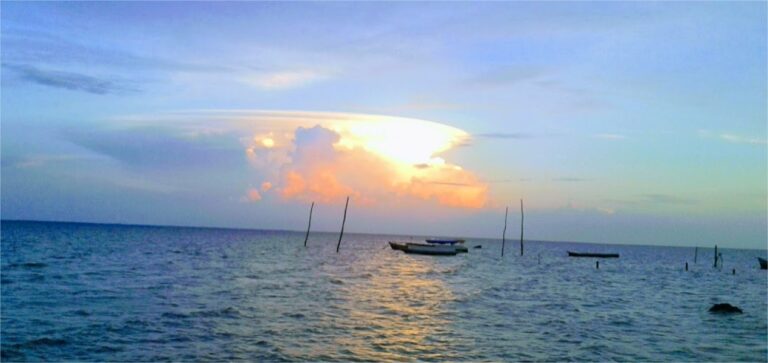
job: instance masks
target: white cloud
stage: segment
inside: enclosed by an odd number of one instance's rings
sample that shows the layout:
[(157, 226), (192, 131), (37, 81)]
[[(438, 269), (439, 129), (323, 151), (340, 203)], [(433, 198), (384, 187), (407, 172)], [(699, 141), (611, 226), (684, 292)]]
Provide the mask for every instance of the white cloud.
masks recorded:
[(745, 144), (762, 145), (766, 145), (766, 139), (752, 138), (746, 137), (725, 133), (719, 135), (720, 139), (728, 142), (735, 143)]
[(729, 133), (724, 133), (716, 134), (716, 133), (706, 129), (701, 129), (697, 131), (698, 136), (702, 138), (716, 138), (726, 142), (740, 144), (762, 145), (766, 145), (767, 143), (766, 139), (762, 138), (749, 137), (745, 136), (737, 135)]
[(283, 71), (257, 74), (245, 79), (245, 83), (266, 90), (278, 90), (296, 88), (304, 86), (314, 82), (328, 78), (328, 74), (312, 70), (294, 70), (292, 71)]

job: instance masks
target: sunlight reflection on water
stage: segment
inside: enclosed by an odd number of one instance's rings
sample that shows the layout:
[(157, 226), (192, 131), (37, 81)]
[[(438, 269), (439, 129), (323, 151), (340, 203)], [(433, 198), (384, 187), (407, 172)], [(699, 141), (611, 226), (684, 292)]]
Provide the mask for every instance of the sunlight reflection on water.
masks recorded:
[[(525, 256), (498, 257), (499, 241), (469, 240), (468, 245), (482, 244), (484, 248), (453, 257), (407, 255), (387, 248), (387, 236), (349, 234), (339, 254), (335, 253), (336, 234), (312, 234), (308, 248), (302, 247), (302, 233), (228, 230), (2, 222), (2, 360), (153, 361), (164, 360), (371, 361), (499, 361), (503, 360), (766, 361), (766, 294), (768, 282), (765, 271), (758, 270), (755, 257), (766, 251), (724, 250), (727, 266), (723, 271), (716, 270), (702, 257), (709, 251), (699, 249), (699, 264), (692, 264), (690, 248), (619, 246), (529, 242)], [(621, 259), (604, 260), (596, 271), (593, 259), (566, 258), (567, 249), (611, 250), (621, 253)], [(738, 316), (715, 316), (706, 311), (711, 304), (726, 301), (742, 307), (746, 313)], [(684, 261), (691, 262), (691, 272), (683, 271)]]

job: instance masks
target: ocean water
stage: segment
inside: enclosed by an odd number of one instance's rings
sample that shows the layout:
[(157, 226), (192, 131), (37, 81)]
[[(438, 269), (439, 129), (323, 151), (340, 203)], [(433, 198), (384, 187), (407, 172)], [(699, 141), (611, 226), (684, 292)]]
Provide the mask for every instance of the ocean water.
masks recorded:
[[(379, 235), (346, 234), (339, 253), (334, 252), (338, 234), (311, 233), (308, 247), (303, 247), (303, 233), (295, 232), (2, 221), (2, 265), (1, 348), (4, 361), (463, 361), (768, 361), (767, 306), (768, 280), (765, 270), (759, 270), (756, 256), (765, 256), (765, 251), (723, 249), (723, 270), (712, 268), (712, 249), (700, 248), (696, 265), (693, 248), (607, 245), (527, 241), (524, 256), (519, 256), (518, 242), (509, 242), (504, 259), (500, 258), (500, 240), (469, 239), (467, 245), (483, 247), (454, 257), (408, 255), (389, 249), (387, 240), (410, 238)], [(602, 259), (598, 270), (593, 259), (568, 258), (565, 250), (619, 252), (621, 259)], [(744, 314), (720, 315), (707, 312), (712, 303), (727, 302), (744, 309)], [(691, 270), (683, 271), (686, 260)]]

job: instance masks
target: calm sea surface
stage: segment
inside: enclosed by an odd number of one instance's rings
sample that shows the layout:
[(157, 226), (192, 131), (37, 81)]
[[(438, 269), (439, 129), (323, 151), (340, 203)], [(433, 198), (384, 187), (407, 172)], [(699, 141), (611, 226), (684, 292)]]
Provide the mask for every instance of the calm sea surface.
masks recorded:
[[(500, 241), (476, 239), (466, 243), (483, 247), (454, 257), (410, 256), (390, 249), (386, 241), (408, 237), (346, 234), (339, 254), (335, 253), (336, 234), (312, 233), (307, 249), (303, 247), (303, 233), (291, 232), (2, 221), (2, 361), (205, 361), (241, 360), (264, 361), (503, 361), (767, 361), (767, 271), (759, 270), (756, 256), (765, 256), (765, 251), (723, 249), (724, 269), (712, 269), (712, 249), (699, 249), (698, 264), (693, 264), (694, 248), (626, 246), (529, 241), (521, 258), (517, 243), (508, 244), (504, 260), (499, 257)], [(619, 252), (622, 258), (601, 260), (599, 271), (593, 259), (568, 258), (565, 250)], [(728, 302), (744, 309), (744, 315), (716, 315), (706, 311), (713, 303)], [(687, 260), (691, 271), (683, 271)]]

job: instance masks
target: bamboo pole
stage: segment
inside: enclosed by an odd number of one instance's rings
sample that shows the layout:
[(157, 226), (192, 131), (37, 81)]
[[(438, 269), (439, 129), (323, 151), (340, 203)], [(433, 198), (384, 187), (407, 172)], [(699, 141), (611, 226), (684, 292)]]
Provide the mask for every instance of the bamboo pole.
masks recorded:
[(308, 246), (307, 245), (308, 237), (310, 232), (312, 215), (314, 204), (314, 202), (312, 202), (309, 215), (309, 219), (308, 226), (306, 234), (304, 243), (304, 247)]
[(344, 213), (343, 220), (341, 228), (340, 235), (337, 245), (336, 251), (338, 254), (344, 231), (345, 222), (346, 218), (348, 205), (349, 201), (349, 196), (347, 196)]
[(503, 258), (504, 254), (505, 240), (505, 235), (507, 227), (507, 223), (508, 207), (506, 207), (505, 211), (504, 230), (503, 228), (502, 243), (501, 255)]
[(521, 198), (520, 202), (521, 210), (521, 227), (520, 246), (520, 255), (523, 256), (524, 248), (523, 238), (524, 218), (523, 204), (523, 200)]
[(714, 252), (714, 263), (713, 267), (716, 268), (717, 268), (717, 262), (718, 258), (717, 249), (717, 245), (715, 245)]

